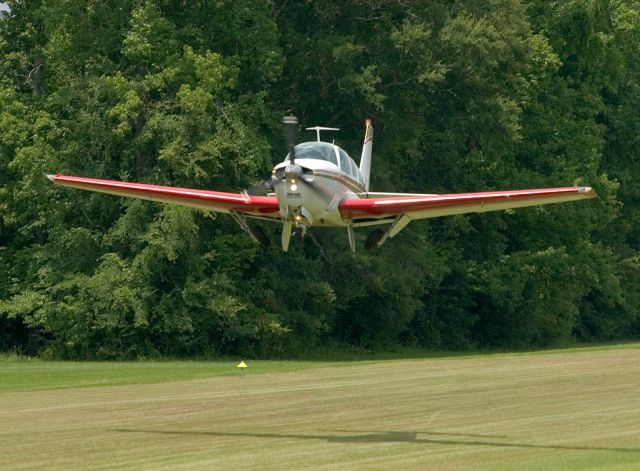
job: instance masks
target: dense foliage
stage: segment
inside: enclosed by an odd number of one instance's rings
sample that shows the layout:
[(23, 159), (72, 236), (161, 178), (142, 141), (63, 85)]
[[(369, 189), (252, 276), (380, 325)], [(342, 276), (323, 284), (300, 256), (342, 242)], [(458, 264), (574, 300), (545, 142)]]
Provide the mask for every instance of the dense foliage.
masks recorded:
[[(640, 3), (626, 0), (417, 0), (311, 0), (299, 2), (248, 0), (174, 2), (167, 0), (13, 0), (0, 18), (0, 294), (0, 348), (60, 358), (117, 358), (224, 354), (287, 355), (331, 344), (375, 348), (401, 343), (436, 349), (541, 346), (570, 341), (631, 338), (640, 333), (640, 118)], [(303, 124), (339, 126), (338, 143), (358, 157), (365, 117), (372, 117), (376, 131), (371, 188), (378, 191), (449, 192), (587, 184), (596, 187), (600, 200), (416, 222), (376, 252), (349, 254), (346, 231), (320, 230), (284, 255), (277, 247), (260, 250), (228, 216), (55, 187), (43, 175), (50, 172), (234, 191), (263, 180), (284, 152), (280, 119), (285, 113), (296, 113)], [(264, 223), (263, 228), (277, 240), (279, 227)], [(366, 230), (356, 235), (361, 248)]]

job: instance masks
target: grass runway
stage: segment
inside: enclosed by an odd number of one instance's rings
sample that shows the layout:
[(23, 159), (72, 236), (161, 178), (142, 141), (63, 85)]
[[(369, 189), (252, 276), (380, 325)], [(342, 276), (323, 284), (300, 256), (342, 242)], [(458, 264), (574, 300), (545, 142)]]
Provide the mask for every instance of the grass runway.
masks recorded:
[(623, 346), (528, 353), (334, 363), (310, 362), (249, 362), (249, 371), (244, 378), (237, 375), (234, 362), (63, 363), (0, 359), (0, 469), (308, 469), (549, 470), (563, 469), (640, 470), (640, 345)]

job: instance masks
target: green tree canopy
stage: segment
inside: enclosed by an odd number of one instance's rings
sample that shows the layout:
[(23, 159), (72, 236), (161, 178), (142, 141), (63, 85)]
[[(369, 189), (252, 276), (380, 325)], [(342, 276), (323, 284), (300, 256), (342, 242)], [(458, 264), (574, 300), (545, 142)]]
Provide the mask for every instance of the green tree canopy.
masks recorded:
[[(502, 346), (548, 345), (576, 340), (620, 339), (636, 336), (639, 328), (640, 208), (638, 143), (640, 98), (640, 6), (620, 0), (466, 0), (457, 2), (330, 0), (296, 2), (251, 0), (179, 2), (140, 0), (89, 2), (85, 0), (12, 1), (0, 17), (0, 267), (0, 348), (64, 358), (130, 358), (154, 355), (254, 354), (267, 356), (299, 354), (324, 344), (376, 348), (402, 343), (438, 349)], [(276, 249), (259, 249), (230, 217), (55, 187), (42, 174), (53, 172), (172, 185), (237, 191), (263, 180), (285, 152), (280, 120), (287, 113), (297, 114), (304, 125), (340, 126), (337, 142), (355, 157), (361, 146), (363, 119), (371, 116), (376, 127), (371, 188), (378, 191), (449, 192), (587, 184), (597, 188), (598, 201), (417, 221), (377, 252), (350, 255), (344, 231), (321, 230), (285, 254)], [(278, 238), (278, 227), (265, 225), (266, 232)]]

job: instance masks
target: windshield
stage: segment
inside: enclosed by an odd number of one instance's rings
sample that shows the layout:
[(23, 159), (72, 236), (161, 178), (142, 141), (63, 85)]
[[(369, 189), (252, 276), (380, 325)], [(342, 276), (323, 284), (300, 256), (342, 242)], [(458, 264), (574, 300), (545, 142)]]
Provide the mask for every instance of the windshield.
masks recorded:
[[(359, 171), (358, 167), (345, 151), (333, 144), (322, 142), (306, 142), (295, 146), (295, 159), (311, 159), (328, 161), (341, 168), (342, 171), (354, 179), (362, 183), (363, 179)], [(290, 159), (288, 154), (285, 161)]]
[[(335, 149), (334, 145), (322, 142), (308, 142), (297, 145), (295, 148), (295, 159), (315, 159), (329, 161), (336, 165), (338, 165)], [(287, 154), (287, 160), (290, 158)]]

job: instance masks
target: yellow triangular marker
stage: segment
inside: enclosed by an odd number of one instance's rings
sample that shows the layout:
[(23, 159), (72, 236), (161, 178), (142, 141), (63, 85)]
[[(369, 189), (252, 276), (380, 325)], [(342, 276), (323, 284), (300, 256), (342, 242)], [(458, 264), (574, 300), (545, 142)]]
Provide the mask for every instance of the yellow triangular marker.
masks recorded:
[(243, 361), (241, 361), (237, 366), (237, 368), (246, 368), (249, 366)]

